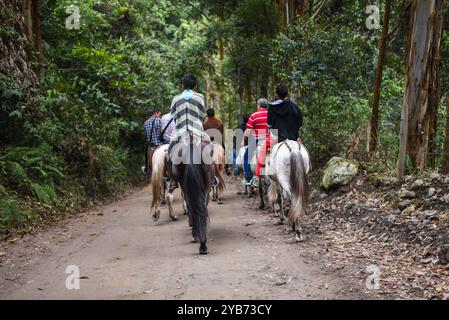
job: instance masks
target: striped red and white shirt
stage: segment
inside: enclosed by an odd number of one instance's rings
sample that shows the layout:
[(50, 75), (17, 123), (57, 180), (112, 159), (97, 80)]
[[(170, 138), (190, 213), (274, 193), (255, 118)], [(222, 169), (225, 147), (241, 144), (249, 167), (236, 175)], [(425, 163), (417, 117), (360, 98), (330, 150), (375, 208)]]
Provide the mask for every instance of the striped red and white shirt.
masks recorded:
[(265, 139), (267, 136), (268, 132), (268, 128), (267, 121), (268, 113), (267, 109), (261, 109), (261, 110), (254, 113), (250, 116), (246, 126), (247, 129), (253, 129), (255, 137), (259, 139)]

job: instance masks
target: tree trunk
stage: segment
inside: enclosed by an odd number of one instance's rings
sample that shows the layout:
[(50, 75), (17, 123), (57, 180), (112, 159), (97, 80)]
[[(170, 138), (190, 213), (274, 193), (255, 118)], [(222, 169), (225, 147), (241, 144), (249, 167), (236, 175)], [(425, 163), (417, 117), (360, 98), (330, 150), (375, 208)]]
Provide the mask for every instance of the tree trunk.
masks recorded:
[(38, 59), (40, 67), (39, 68), (40, 74), (43, 74), (44, 70), (44, 63), (45, 59), (43, 43), (42, 35), (41, 22), (40, 14), (39, 9), (39, 1), (37, 0), (32, 0), (32, 12), (33, 22), (32, 27), (34, 38), (34, 47), (35, 49), (38, 53)]
[(429, 113), (430, 117), (429, 140), (429, 146), (428, 150), (429, 154), (429, 164), (432, 168), (436, 168), (436, 158), (437, 152), (436, 137), (438, 129), (438, 113), (441, 101), (440, 68), (441, 70), (441, 52), (444, 17), (443, 12), (444, 4), (444, 0), (436, 0), (436, 12), (433, 20), (434, 28), (432, 43), (432, 50), (434, 54), (431, 56), (430, 67), (431, 80), (429, 91)]
[(33, 42), (33, 37), (32, 24), (33, 26), (32, 17), (32, 11), (31, 0), (22, 0), (22, 9), (24, 20), (24, 34), (27, 40), (26, 51), (29, 59), (31, 59), (32, 55)]
[(241, 72), (241, 68), (239, 66), (238, 71), (238, 84), (239, 102), (238, 100), (239, 106), (239, 122), (242, 123), (243, 121), (243, 102), (244, 90)]
[[(29, 57), (27, 54), (27, 28), (24, 17), (23, 4), (21, 0), (0, 0), (0, 19), (2, 28), (11, 30), (15, 34), (12, 36), (4, 36), (0, 37), (0, 74), (4, 74), (10, 77), (18, 84), (31, 83), (32, 85), (36, 84), (36, 78), (35, 74), (28, 64)], [(28, 90), (25, 86), (24, 91)]]
[(392, 0), (386, 0), (385, 12), (384, 17), (382, 33), (377, 66), (372, 109), (371, 123), (370, 128), (371, 128), (369, 148), (370, 152), (376, 151), (378, 145), (379, 133), (379, 106), (380, 100), (382, 79), (384, 63), (385, 60), (386, 46), (388, 39), (389, 22), (390, 18), (391, 10)]
[(445, 137), (444, 148), (442, 164), (441, 168), (441, 172), (444, 174), (449, 174), (449, 98), (448, 101), (446, 111), (446, 120)]
[(432, 88), (432, 85), (440, 83), (434, 79), (438, 75), (441, 40), (442, 27), (440, 12), (443, 5), (443, 0), (430, 0), (424, 1), (412, 0), (409, 9), (409, 30), (408, 59), (406, 77), (406, 88), (404, 96), (404, 108), (407, 108), (408, 118), (407, 132), (406, 153), (410, 158), (414, 167), (418, 172), (422, 172), (428, 164), (428, 160), (430, 135), (432, 124), (432, 117), (439, 102), (439, 97), (434, 96), (439, 93), (439, 89)]
[(286, 1), (288, 0), (278, 0), (279, 12), (280, 26), (280, 30), (283, 31), (284, 31), (286, 23), (285, 25), (285, 22), (286, 17), (285, 15)]

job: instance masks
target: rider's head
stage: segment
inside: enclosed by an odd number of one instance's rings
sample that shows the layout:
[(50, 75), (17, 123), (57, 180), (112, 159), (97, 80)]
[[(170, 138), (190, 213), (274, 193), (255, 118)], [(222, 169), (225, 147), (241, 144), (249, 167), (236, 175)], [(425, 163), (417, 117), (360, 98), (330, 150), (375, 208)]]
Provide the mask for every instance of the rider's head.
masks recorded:
[(257, 108), (258, 110), (263, 109), (267, 109), (269, 104), (268, 100), (264, 98), (262, 98), (257, 101)]
[(156, 117), (157, 118), (161, 116), (161, 112), (160, 109), (154, 109), (152, 112), (152, 116)]
[(195, 89), (197, 85), (197, 81), (194, 75), (190, 74), (189, 74), (185, 76), (182, 82), (183, 89), (186, 90), (193, 90)]
[(279, 99), (283, 100), (287, 97), (289, 93), (288, 91), (288, 87), (284, 84), (279, 84), (276, 89), (276, 94)]
[(209, 108), (206, 112), (208, 117), (213, 117), (215, 116), (215, 112), (213, 108)]

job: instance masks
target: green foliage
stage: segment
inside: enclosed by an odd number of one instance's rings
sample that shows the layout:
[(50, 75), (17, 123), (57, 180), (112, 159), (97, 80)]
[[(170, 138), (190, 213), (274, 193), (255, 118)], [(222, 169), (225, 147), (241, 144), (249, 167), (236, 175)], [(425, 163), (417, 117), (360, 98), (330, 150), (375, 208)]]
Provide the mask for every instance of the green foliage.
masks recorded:
[(0, 233), (6, 233), (18, 228), (22, 228), (27, 222), (31, 221), (34, 217), (31, 211), (20, 208), (18, 202), (12, 198), (6, 197), (2, 197), (0, 200)]
[(9, 187), (21, 192), (33, 195), (40, 201), (46, 204), (57, 204), (57, 196), (53, 186), (54, 184), (63, 180), (65, 176), (57, 167), (59, 166), (58, 159), (45, 153), (45, 149), (22, 147), (11, 147), (4, 152), (0, 157), (0, 174)]
[(317, 160), (323, 160), (350, 148), (352, 143), (351, 135), (358, 135), (362, 126), (367, 122), (370, 110), (369, 105), (368, 94), (373, 77), (374, 63), (374, 53), (370, 42), (362, 37), (354, 34), (349, 28), (345, 29), (340, 26), (334, 29), (325, 30), (313, 22), (306, 24), (299, 24), (286, 34), (279, 37), (276, 44), (276, 52), (273, 56), (273, 63), (279, 77), (290, 84), (294, 98), (300, 97), (305, 117), (304, 140), (310, 147)]

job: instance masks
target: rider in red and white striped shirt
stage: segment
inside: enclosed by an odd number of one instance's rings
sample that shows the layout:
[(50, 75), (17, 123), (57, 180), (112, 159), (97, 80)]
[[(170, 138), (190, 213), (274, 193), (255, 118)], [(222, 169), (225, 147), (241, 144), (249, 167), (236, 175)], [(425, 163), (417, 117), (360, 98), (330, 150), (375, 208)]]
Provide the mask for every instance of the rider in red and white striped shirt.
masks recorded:
[(253, 135), (254, 139), (248, 139), (248, 148), (245, 154), (244, 158), (243, 169), (244, 167), (245, 182), (248, 186), (252, 183), (254, 179), (249, 162), (252, 153), (256, 151), (257, 144), (262, 143), (266, 140), (269, 135), (269, 132), (267, 122), (268, 113), (267, 108), (269, 104), (267, 99), (262, 98), (257, 101), (257, 111), (250, 116), (246, 125), (246, 129), (244, 133), (244, 137), (242, 141), (242, 148), (244, 145), (245, 137), (250, 137), (248, 136)]

